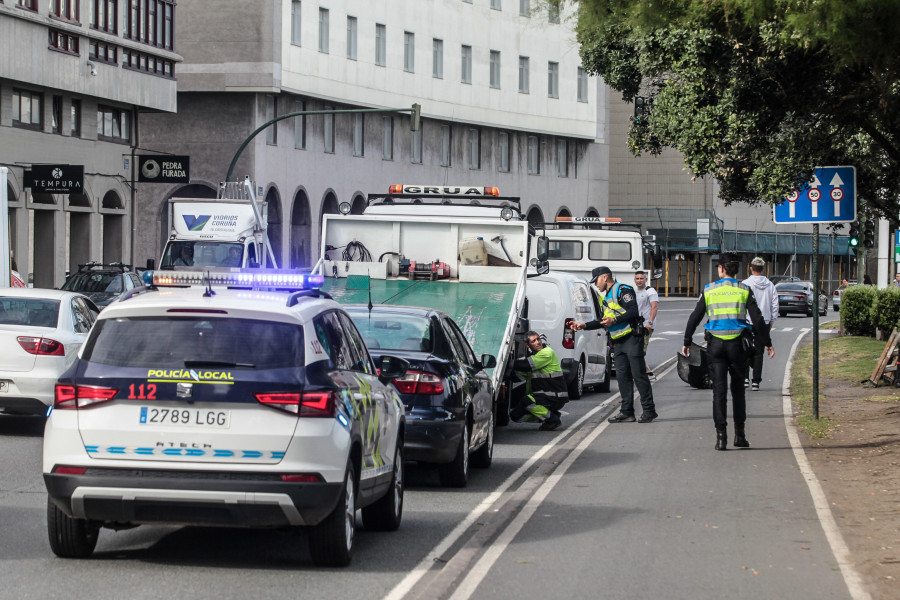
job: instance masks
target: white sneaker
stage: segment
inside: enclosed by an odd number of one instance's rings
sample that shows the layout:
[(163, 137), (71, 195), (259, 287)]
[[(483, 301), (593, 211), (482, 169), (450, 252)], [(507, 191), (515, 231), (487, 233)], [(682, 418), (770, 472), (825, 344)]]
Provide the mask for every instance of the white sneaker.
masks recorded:
[(744, 387), (747, 388), (749, 388), (751, 384), (749, 378), (744, 380)]

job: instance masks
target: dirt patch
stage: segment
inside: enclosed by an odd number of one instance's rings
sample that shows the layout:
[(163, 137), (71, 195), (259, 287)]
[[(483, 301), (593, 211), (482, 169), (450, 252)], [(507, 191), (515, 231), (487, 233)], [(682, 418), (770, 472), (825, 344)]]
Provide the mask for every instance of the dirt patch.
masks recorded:
[(812, 439), (800, 431), (809, 461), (824, 490), (840, 530), (849, 548), (854, 562), (873, 598), (877, 600), (894, 600), (900, 596), (900, 390), (883, 384), (877, 388), (861, 384), (850, 384), (820, 378), (820, 414), (840, 421), (827, 439)]

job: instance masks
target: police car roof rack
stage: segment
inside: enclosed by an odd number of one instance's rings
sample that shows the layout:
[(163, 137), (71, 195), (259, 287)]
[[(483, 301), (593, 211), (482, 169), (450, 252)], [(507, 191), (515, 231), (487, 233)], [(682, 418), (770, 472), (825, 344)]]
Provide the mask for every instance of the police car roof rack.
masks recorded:
[(304, 290), (291, 293), (288, 297), (286, 302), (286, 306), (289, 307), (295, 306), (299, 302), (300, 298), (308, 297), (330, 299), (333, 298), (327, 293), (318, 289), (310, 289), (308, 290)]

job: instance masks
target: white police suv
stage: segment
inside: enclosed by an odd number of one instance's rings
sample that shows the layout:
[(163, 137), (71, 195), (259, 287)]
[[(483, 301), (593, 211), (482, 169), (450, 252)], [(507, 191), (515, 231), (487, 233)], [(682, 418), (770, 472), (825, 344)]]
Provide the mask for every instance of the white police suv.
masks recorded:
[(396, 530), (401, 522), (404, 486), (402, 463), (404, 408), (390, 380), (406, 373), (408, 362), (390, 355), (375, 366), (351, 318), (319, 289), (321, 276), (257, 270), (242, 272), (236, 269), (226, 273), (190, 271), (155, 272), (151, 285), (133, 289), (101, 312), (74, 364), (59, 379), (44, 438), (43, 469), (48, 495), (48, 533), (52, 551), (60, 557), (87, 557), (94, 551), (100, 527), (122, 528), (140, 524), (218, 525), (269, 528), (307, 527), (311, 557), (318, 566), (342, 566), (351, 562), (357, 508), (367, 529)]

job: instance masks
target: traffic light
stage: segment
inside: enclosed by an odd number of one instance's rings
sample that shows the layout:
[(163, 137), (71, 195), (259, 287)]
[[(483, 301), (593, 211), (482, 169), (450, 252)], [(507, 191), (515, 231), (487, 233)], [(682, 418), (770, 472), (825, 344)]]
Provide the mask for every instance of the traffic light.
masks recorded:
[(634, 100), (634, 124), (640, 124), (643, 122), (644, 118), (649, 112), (652, 101), (644, 97), (637, 96)]
[(875, 220), (870, 218), (866, 220), (864, 228), (864, 245), (866, 248), (870, 248), (874, 247), (875, 243)]
[(851, 248), (857, 248), (860, 242), (860, 228), (858, 222), (854, 221), (855, 222), (850, 223), (849, 238), (849, 244)]

